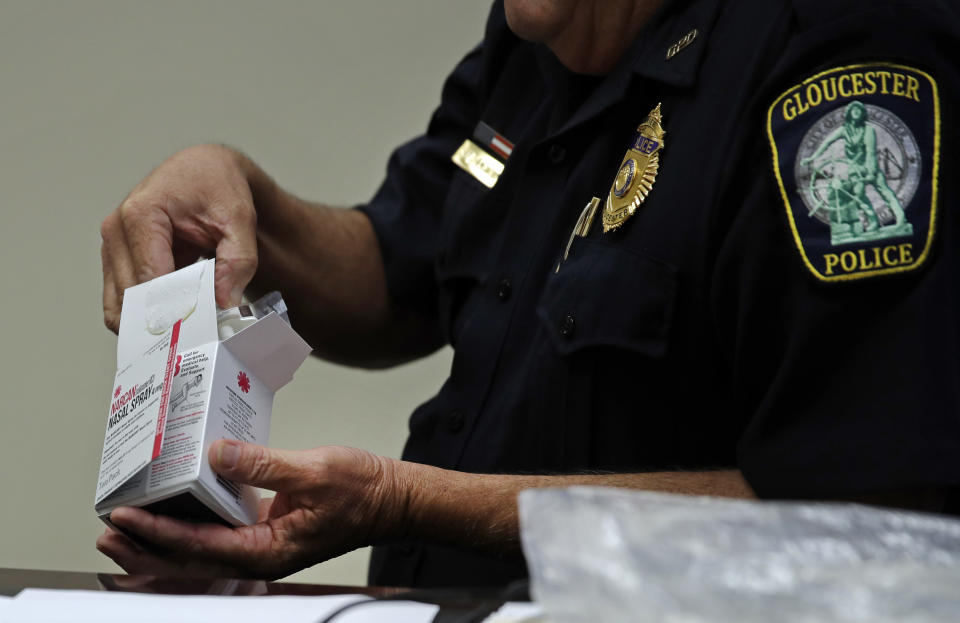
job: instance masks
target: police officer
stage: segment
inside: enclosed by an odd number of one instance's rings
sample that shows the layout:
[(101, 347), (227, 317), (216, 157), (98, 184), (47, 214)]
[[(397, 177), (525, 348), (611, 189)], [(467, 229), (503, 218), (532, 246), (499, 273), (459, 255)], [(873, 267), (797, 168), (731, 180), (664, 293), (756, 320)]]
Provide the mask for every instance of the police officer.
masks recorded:
[[(956, 10), (936, 2), (903, 4), (689, 0), (506, 0), (493, 6), (484, 41), (452, 72), (426, 134), (399, 148), (391, 157), (385, 182), (371, 202), (355, 210), (337, 210), (301, 200), (281, 189), (245, 155), (208, 144), (177, 153), (146, 178), (102, 225), (106, 325), (116, 330), (123, 288), (167, 272), (203, 251), (217, 253), (216, 294), (220, 306), (235, 305), (244, 289), (279, 288), (318, 354), (334, 361), (377, 367), (407, 361), (449, 342), (455, 349), (452, 371), (437, 395), (414, 412), (402, 462), (343, 447), (290, 452), (220, 440), (211, 447), (211, 463), (223, 476), (277, 491), (258, 525), (239, 528), (188, 524), (128, 507), (113, 512), (113, 523), (167, 549), (162, 558), (107, 530), (97, 546), (129, 571), (213, 573), (277, 577), (360, 546), (375, 543), (370, 580), (381, 585), (499, 584), (525, 573), (517, 552), (516, 492), (531, 487), (588, 483), (697, 494), (858, 500), (950, 511), (960, 479), (955, 285), (953, 144), (956, 67), (943, 53), (957, 43)], [(835, 134), (856, 101), (875, 144), (853, 159)], [(875, 181), (847, 198), (863, 169), (886, 181), (882, 197)]]

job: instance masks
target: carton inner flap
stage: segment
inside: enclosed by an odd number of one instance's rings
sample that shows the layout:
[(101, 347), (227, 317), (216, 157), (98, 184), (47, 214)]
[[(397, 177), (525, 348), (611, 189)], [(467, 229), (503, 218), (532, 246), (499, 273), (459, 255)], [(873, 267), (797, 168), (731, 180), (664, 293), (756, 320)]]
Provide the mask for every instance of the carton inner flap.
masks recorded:
[(118, 368), (138, 359), (179, 321), (183, 321), (180, 330), (178, 348), (182, 350), (196, 347), (204, 343), (217, 340), (216, 305), (214, 298), (214, 260), (208, 260), (199, 262), (180, 270), (125, 290), (118, 342), (117, 360)]
[(154, 335), (162, 334), (172, 327), (179, 320), (186, 319), (196, 308), (206, 264), (200, 264), (200, 271), (177, 271), (162, 279), (156, 279), (148, 283), (145, 296), (145, 311), (147, 330)]
[(293, 374), (311, 352), (310, 346), (285, 322), (276, 313), (272, 312), (254, 324), (221, 342), (235, 357), (252, 371), (254, 375), (269, 386), (272, 391), (276, 391), (292, 379)]

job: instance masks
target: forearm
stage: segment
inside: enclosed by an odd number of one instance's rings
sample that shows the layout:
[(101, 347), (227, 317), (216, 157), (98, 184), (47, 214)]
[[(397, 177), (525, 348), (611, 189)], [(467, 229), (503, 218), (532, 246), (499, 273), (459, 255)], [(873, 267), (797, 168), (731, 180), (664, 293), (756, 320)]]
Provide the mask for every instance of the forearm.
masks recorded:
[(283, 295), (298, 330), (311, 345), (318, 356), (349, 365), (381, 367), (407, 359), (418, 341), (419, 326), (416, 320), (395, 312), (390, 305), (382, 259), (376, 237), (368, 218), (358, 211), (335, 208), (303, 200), (283, 190), (255, 164), (244, 157), (244, 165), (257, 210), (258, 270), (250, 286), (253, 292), (279, 290)]
[(531, 475), (479, 475), (440, 469), (411, 463), (398, 463), (406, 491), (404, 537), (506, 555), (519, 554), (519, 529), (517, 495), (523, 489), (545, 487), (563, 487), (576, 485), (607, 486), (663, 492), (745, 498), (756, 497), (738, 470), (692, 471), (671, 471), (640, 473), (535, 476)]

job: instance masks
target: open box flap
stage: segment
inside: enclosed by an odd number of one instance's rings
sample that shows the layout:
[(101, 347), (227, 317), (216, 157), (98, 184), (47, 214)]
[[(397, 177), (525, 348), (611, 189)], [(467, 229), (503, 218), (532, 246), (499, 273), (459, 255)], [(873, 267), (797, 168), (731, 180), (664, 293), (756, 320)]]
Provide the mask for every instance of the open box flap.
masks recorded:
[(177, 271), (125, 290), (117, 348), (117, 369), (143, 357), (144, 353), (180, 320), (178, 350), (187, 350), (218, 339), (214, 285), (214, 259), (199, 262)]
[(274, 311), (252, 325), (223, 341), (222, 344), (245, 366), (274, 392), (291, 380), (293, 375), (312, 350), (310, 346), (284, 321)]

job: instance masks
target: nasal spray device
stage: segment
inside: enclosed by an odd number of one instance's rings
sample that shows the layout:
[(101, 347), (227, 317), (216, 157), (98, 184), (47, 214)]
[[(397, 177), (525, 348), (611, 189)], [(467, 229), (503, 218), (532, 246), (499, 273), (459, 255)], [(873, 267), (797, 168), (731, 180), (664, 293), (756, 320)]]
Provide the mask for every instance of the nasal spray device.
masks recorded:
[(263, 296), (253, 303), (242, 304), (236, 307), (224, 309), (218, 309), (217, 314), (218, 331), (220, 340), (225, 340), (273, 312), (277, 313), (288, 325), (289, 319), (286, 306), (279, 292), (273, 291)]

